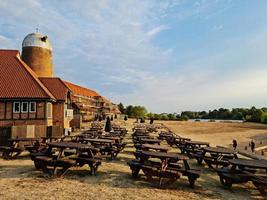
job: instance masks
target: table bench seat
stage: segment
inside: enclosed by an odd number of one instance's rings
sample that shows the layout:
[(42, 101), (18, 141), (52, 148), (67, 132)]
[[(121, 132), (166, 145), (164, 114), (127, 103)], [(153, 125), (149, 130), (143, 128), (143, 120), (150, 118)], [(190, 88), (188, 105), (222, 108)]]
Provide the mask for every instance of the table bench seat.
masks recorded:
[(97, 170), (99, 166), (100, 164), (101, 166), (101, 159), (99, 158), (92, 158), (80, 157), (76, 157), (78, 158), (74, 158), (72, 159), (76, 160), (76, 164), (81, 167), (86, 164), (88, 164), (90, 168), (90, 173), (91, 175), (95, 175)]
[(202, 153), (201, 154), (199, 153), (191, 153), (191, 156), (196, 159), (198, 164), (201, 165), (204, 157)]
[(245, 183), (251, 180), (251, 176), (246, 174), (239, 170), (237, 170), (233, 173), (230, 172), (232, 171), (223, 170), (223, 169), (221, 170), (217, 170), (217, 172), (219, 176), (221, 184), (226, 188), (229, 189), (232, 187), (232, 184)]
[(29, 145), (25, 146), (25, 149), (31, 153), (36, 152), (38, 152), (39, 146), (35, 145)]
[(252, 178), (252, 181), (255, 186), (260, 192), (263, 196), (267, 195), (267, 177), (256, 176)]
[[(50, 173), (51, 170), (52, 171), (54, 175), (59, 176), (63, 176), (69, 168), (75, 165), (76, 163), (76, 161), (71, 159), (62, 159), (56, 160), (52, 157), (46, 156), (36, 156), (34, 160), (35, 166), (37, 166), (37, 168), (42, 170), (42, 171), (46, 173)], [(52, 169), (50, 170), (48, 167), (52, 167)], [(57, 168), (61, 168), (61, 172), (59, 169)]]
[(103, 155), (107, 155), (105, 154), (110, 155), (111, 155), (111, 159), (113, 159), (117, 157), (118, 153), (120, 153), (121, 150), (116, 147), (100, 147), (100, 153)]
[[(20, 148), (16, 148), (12, 146), (10, 147), (1, 147), (2, 152), (3, 151), (2, 155), (3, 159), (7, 160), (10, 159), (17, 157), (17, 156), (24, 150)], [(15, 153), (15, 155), (12, 154)]]
[(220, 166), (226, 167), (230, 165), (228, 161), (228, 160), (223, 159), (219, 160), (214, 159), (216, 158), (210, 157), (204, 157), (204, 160), (210, 168), (214, 168), (213, 165), (216, 165), (216, 169), (219, 165)]
[(167, 169), (161, 173), (160, 168), (160, 162), (154, 161), (150, 161), (145, 164), (141, 164), (139, 160), (133, 160), (128, 162), (128, 166), (129, 164), (131, 171), (132, 169), (132, 175), (134, 178), (138, 177), (139, 171), (142, 169), (147, 176), (151, 178), (153, 177), (151, 176), (158, 176), (164, 178), (178, 179), (181, 175), (189, 177), (188, 178), (188, 180), (191, 187), (194, 187), (194, 184), (196, 180), (200, 177), (201, 173), (201, 171), (197, 169), (189, 169), (189, 170), (182, 168), (182, 166), (177, 163), (169, 163)]

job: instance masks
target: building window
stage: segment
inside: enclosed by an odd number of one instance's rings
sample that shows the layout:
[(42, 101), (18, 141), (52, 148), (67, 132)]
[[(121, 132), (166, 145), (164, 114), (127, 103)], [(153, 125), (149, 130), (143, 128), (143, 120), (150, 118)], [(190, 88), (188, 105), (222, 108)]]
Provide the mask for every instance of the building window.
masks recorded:
[(27, 113), (28, 111), (28, 102), (22, 102), (21, 105), (21, 112), (23, 113)]
[(14, 102), (13, 105), (13, 113), (20, 113), (20, 102)]
[(51, 103), (47, 103), (47, 118), (52, 118), (52, 104)]
[(29, 112), (31, 113), (35, 113), (36, 111), (36, 102), (30, 102), (29, 105)]

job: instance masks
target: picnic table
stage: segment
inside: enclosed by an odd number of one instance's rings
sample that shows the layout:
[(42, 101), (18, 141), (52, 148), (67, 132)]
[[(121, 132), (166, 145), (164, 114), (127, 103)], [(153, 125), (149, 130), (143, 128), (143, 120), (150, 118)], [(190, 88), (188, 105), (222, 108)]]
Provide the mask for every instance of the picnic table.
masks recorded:
[(146, 151), (153, 150), (161, 152), (167, 152), (171, 149), (170, 148), (159, 145), (142, 144), (141, 147), (141, 149)]
[[(24, 150), (29, 150), (30, 152), (36, 150), (40, 146), (39, 142), (40, 138), (16, 138), (14, 139), (9, 139), (9, 141), (8, 146), (2, 146), (1, 149), (3, 151), (2, 155), (3, 159), (11, 159), (15, 158), (21, 154)], [(33, 148), (30, 148), (31, 147)]]
[[(187, 176), (191, 187), (193, 187), (196, 180), (200, 175), (200, 171), (191, 168), (187, 162), (188, 157), (186, 156), (173, 153), (158, 152), (152, 151), (145, 151), (141, 150), (139, 156), (139, 160), (133, 160), (128, 163), (132, 171), (132, 176), (136, 178), (141, 169), (146, 176), (148, 181), (154, 182), (156, 178), (158, 187), (167, 186), (173, 183), (182, 176)], [(160, 161), (155, 161), (154, 159), (158, 159)]]
[(140, 138), (140, 143), (143, 144), (156, 144), (160, 145), (161, 140), (148, 138)]
[(193, 157), (196, 159), (197, 159), (198, 164), (202, 164), (203, 159), (204, 160), (210, 168), (227, 167), (229, 164), (228, 160), (231, 159), (237, 158), (237, 156), (236, 152), (230, 149), (221, 147), (205, 147), (201, 149), (203, 150), (203, 152), (199, 151), (201, 152), (192, 153)]
[(245, 159), (237, 158), (239, 159), (235, 159), (229, 160), (231, 167), (219, 169), (217, 171), (219, 178), (220, 176), (220, 181), (223, 186), (229, 189), (232, 187), (232, 184), (238, 184), (245, 183), (249, 181), (252, 181), (257, 188), (262, 194), (266, 194), (267, 190), (267, 160), (255, 160)]
[[(87, 144), (76, 143), (72, 142), (55, 142), (51, 143), (46, 143), (49, 147), (46, 153), (42, 154), (38, 153), (32, 155), (32, 159), (37, 170), (41, 170), (46, 173), (51, 173), (56, 176), (62, 176), (66, 173), (69, 168), (73, 166), (77, 166), (81, 167), (88, 164), (90, 170), (90, 174), (93, 175), (96, 173), (98, 167), (101, 163), (101, 159), (95, 156), (99, 149)], [(53, 150), (55, 148), (58, 150), (56, 154)], [(69, 152), (72, 151), (72, 153)]]
[(100, 151), (102, 155), (110, 155), (110, 158), (113, 159), (117, 157), (118, 153), (122, 150), (116, 143), (114, 139), (110, 139), (90, 138), (84, 138), (82, 142), (85, 143), (89, 143), (94, 146), (101, 149), (100, 150)]
[(181, 148), (181, 153), (184, 154), (182, 153), (187, 153), (189, 156), (193, 157), (193, 154), (197, 153), (201, 153), (202, 152), (202, 148), (205, 147), (209, 147), (209, 143), (207, 142), (201, 141), (197, 141), (185, 140), (185, 144), (183, 148)]
[(178, 137), (173, 138), (173, 140), (168, 142), (169, 145), (169, 142), (171, 147), (173, 144), (177, 146), (176, 147), (180, 149), (180, 151), (184, 153), (183, 150), (184, 152), (185, 145), (185, 141), (189, 141), (192, 139), (183, 137), (178, 136)]
[(98, 137), (100, 138), (98, 139), (104, 139), (113, 140), (117, 143), (118, 143), (122, 142), (123, 138), (118, 136), (103, 135)]
[(110, 145), (115, 143), (115, 140), (109, 139), (93, 138), (85, 138), (84, 137), (83, 142), (89, 143), (88, 142), (92, 144), (93, 145), (106, 145), (106, 144)]

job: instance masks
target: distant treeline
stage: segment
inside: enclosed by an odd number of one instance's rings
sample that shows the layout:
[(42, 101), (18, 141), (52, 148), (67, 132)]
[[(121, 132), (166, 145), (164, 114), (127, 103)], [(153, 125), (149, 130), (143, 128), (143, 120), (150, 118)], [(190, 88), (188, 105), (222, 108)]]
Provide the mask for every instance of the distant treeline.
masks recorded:
[(148, 113), (146, 108), (143, 106), (138, 106), (128, 105), (126, 108), (121, 102), (118, 106), (121, 112), (122, 113), (128, 115), (128, 117), (133, 118), (137, 118), (150, 119), (152, 118), (156, 120), (178, 120), (185, 121), (191, 119), (200, 119), (223, 120), (243, 120), (249, 122), (254, 122), (263, 123), (267, 124), (267, 108), (260, 108), (258, 109), (254, 107), (249, 108), (234, 108), (231, 110), (223, 108), (211, 110), (207, 112), (205, 111), (201, 111), (197, 112), (193, 111), (184, 111), (180, 114), (168, 113), (163, 113), (159, 114), (153, 113)]
[(249, 109), (245, 108), (234, 108), (231, 110), (223, 108), (213, 110), (208, 112), (204, 111), (199, 112), (185, 111), (181, 113), (181, 116), (190, 119), (210, 119), (229, 120), (242, 120), (250, 122), (252, 122), (267, 123), (267, 108), (262, 108), (258, 109), (254, 107), (253, 107)]

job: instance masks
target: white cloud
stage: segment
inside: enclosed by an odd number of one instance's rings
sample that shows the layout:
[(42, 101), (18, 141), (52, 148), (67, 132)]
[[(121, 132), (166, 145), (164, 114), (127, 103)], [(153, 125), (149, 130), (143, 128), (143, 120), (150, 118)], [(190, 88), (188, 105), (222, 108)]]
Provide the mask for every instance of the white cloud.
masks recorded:
[(169, 27), (165, 25), (161, 25), (159, 26), (154, 28), (148, 31), (147, 34), (149, 37), (152, 37), (161, 32), (165, 30), (169, 29)]

